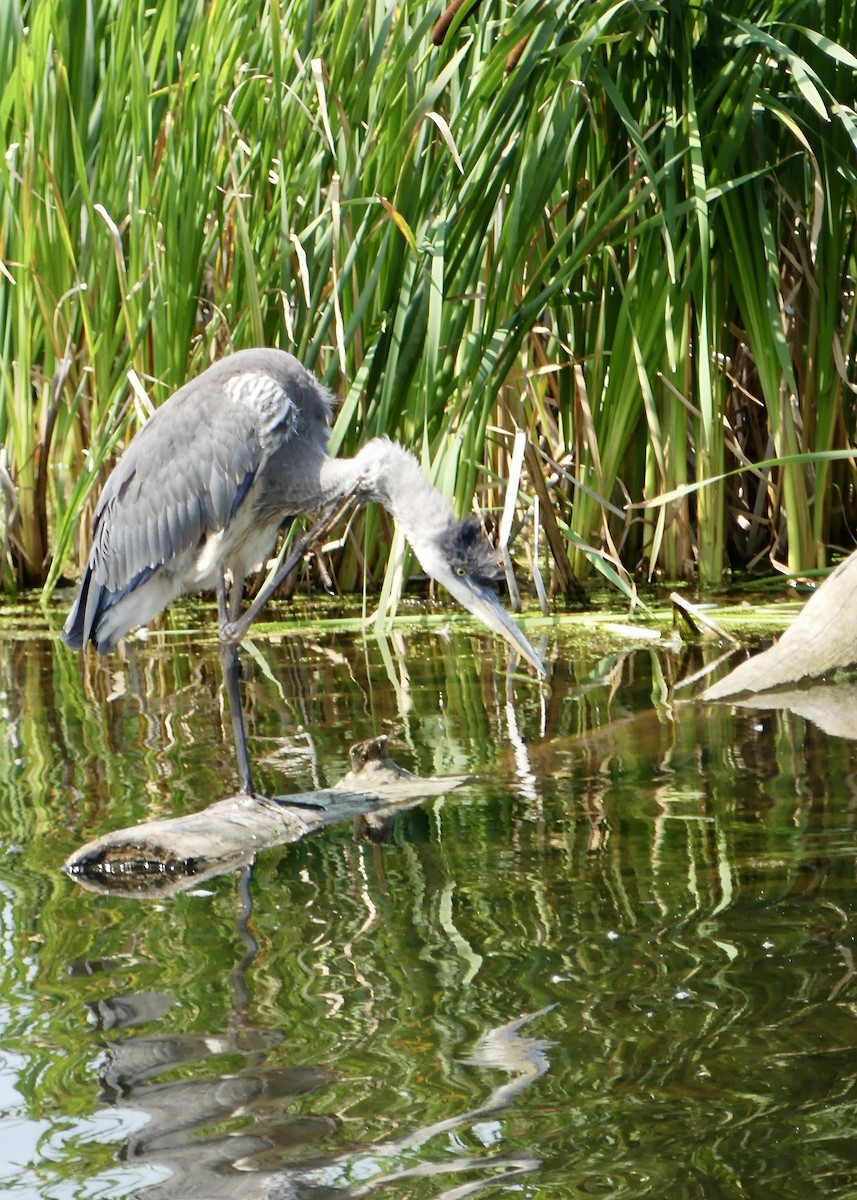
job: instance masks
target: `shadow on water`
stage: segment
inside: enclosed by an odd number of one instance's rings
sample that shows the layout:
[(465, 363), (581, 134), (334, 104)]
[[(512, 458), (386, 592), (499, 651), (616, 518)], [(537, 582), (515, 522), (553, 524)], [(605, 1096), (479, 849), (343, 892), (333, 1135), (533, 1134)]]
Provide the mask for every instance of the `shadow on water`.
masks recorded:
[(857, 1189), (854, 919), (855, 742), (830, 737), (797, 715), (675, 702), (673, 684), (701, 665), (700, 652), (559, 639), (551, 644), (552, 686), (545, 694), (523, 674), (509, 682), (488, 639), (417, 631), (387, 647), (339, 633), (261, 643), (244, 659), (248, 730), (260, 784), (272, 793), (322, 788), (347, 771), (350, 743), (386, 732), (402, 765), (421, 774), (472, 773), (468, 786), (401, 814), (379, 842), (348, 823), (260, 854), (253, 868), (214, 879), (177, 896), (150, 902), (84, 893), (59, 870), (71, 850), (108, 829), (193, 811), (235, 789), (235, 768), (215, 646), (188, 638), (153, 638), (127, 658), (82, 664), (57, 643), (38, 638), (0, 641), (4, 734), (0, 748), (0, 927), (5, 945), (0, 978), (0, 1188), (15, 1200), (85, 1196), (166, 1200), (378, 1194), (459, 1198), (472, 1193), (631, 1197), (852, 1197)]

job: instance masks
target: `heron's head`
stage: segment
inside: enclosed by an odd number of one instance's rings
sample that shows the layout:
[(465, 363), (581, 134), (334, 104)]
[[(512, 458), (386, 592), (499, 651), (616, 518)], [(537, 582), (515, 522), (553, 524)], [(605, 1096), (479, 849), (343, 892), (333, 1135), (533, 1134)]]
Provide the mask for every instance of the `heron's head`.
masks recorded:
[(544, 667), (538, 655), (499, 601), (492, 585), (504, 576), (496, 553), (486, 542), (474, 517), (458, 521), (449, 506), (421, 469), (415, 457), (401, 446), (385, 438), (369, 441), (352, 461), (348, 477), (357, 480), (361, 500), (379, 502), (385, 506), (403, 530), (423, 569), (430, 577), (445, 587), (459, 603), (503, 638), (543, 675)]
[(532, 664), (540, 674), (546, 673), (541, 659), (501, 603), (493, 586), (504, 578), (504, 572), (497, 554), (484, 539), (477, 520), (470, 516), (463, 521), (451, 520), (431, 539), (409, 539), (423, 568), (429, 576), (445, 587), (460, 604), (478, 618)]

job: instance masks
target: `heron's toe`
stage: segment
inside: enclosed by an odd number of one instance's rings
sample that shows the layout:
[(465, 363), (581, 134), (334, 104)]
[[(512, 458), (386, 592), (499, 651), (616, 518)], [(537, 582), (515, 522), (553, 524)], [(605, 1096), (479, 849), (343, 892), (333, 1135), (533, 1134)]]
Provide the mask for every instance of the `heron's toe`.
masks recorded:
[(236, 645), (241, 639), (241, 632), (237, 623), (227, 620), (220, 624), (219, 631), (220, 642), (227, 645)]

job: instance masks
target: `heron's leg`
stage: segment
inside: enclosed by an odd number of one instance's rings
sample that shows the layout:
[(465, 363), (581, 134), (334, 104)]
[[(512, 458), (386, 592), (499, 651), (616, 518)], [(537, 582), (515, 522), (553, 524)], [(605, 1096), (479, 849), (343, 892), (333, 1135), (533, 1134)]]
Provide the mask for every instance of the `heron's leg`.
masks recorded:
[(334, 525), (353, 502), (359, 490), (359, 485), (355, 485), (321, 520), (300, 539), (273, 577), (263, 587), (239, 619), (230, 622), (225, 619), (225, 609), (220, 615), (220, 634), (222, 642), (235, 643), (243, 638), (267, 601), (284, 580), (298, 567), (308, 549), (323, 536)]
[[(237, 646), (235, 642), (224, 640), (221, 636), (219, 649), (222, 673), (229, 704), (241, 791), (249, 795), (254, 795), (241, 703)], [(226, 625), (228, 616), (225, 581), (223, 572), (221, 568), (217, 589), (218, 615), (221, 629)]]

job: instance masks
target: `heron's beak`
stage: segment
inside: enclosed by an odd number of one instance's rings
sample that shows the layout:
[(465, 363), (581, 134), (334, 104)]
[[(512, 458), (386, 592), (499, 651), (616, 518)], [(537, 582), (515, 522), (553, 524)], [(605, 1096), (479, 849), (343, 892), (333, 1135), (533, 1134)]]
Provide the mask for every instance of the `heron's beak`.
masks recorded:
[(515, 650), (519, 653), (542, 675), (547, 674), (542, 661), (527, 639), (510, 616), (491, 587), (478, 584), (471, 579), (445, 572), (442, 582), (459, 603), (501, 637)]

